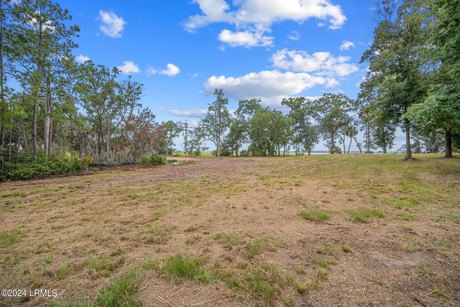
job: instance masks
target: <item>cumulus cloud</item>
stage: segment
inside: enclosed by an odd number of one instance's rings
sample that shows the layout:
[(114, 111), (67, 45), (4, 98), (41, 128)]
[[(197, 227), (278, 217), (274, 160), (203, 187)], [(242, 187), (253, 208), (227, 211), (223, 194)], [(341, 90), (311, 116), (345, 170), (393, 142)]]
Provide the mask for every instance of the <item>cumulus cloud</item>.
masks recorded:
[[(233, 46), (243, 46), (247, 47), (266, 46), (272, 45), (273, 38), (265, 35), (265, 33), (269, 33), (273, 24), (277, 22), (288, 21), (303, 22), (308, 19), (315, 18), (329, 22), (329, 28), (334, 29), (340, 28), (345, 22), (346, 18), (340, 6), (331, 3), (331, 0), (272, 0), (268, 1), (254, 0), (243, 0), (233, 1), (232, 5), (234, 9), (230, 7), (226, 0), (195, 0), (194, 2), (198, 4), (201, 10), (201, 14), (189, 17), (184, 26), (186, 30), (192, 32), (213, 23), (227, 23), (235, 26), (238, 30), (236, 33), (229, 30), (223, 30), (219, 36), (220, 40)], [(295, 35), (290, 38), (294, 40), (299, 36)]]
[(184, 117), (195, 118), (200, 118), (205, 116), (207, 112), (207, 109), (186, 109), (188, 110), (180, 109), (172, 109), (168, 111), (172, 114), (172, 115)]
[(167, 66), (165, 70), (162, 70), (158, 73), (169, 76), (170, 77), (174, 76), (180, 73), (180, 68), (175, 65), (171, 63), (170, 62)]
[(225, 29), (219, 34), (218, 38), (221, 42), (226, 43), (231, 46), (234, 47), (242, 46), (246, 47), (265, 46), (271, 46), (273, 43), (273, 37), (268, 36), (264, 36), (263, 32), (257, 32), (259, 33), (249, 31), (233, 32), (229, 30)]
[(131, 74), (140, 72), (140, 70), (139, 68), (134, 62), (130, 61), (124, 61), (122, 66), (119, 66), (117, 67), (122, 73), (127, 74)]
[(331, 29), (340, 28), (346, 20), (346, 18), (340, 6), (332, 4), (330, 0), (273, 0), (269, 1), (251, 0), (244, 0), (234, 1), (233, 4), (238, 8), (231, 10), (226, 0), (194, 0), (198, 4), (202, 12), (202, 14), (189, 17), (185, 25), (186, 30), (192, 31), (212, 23), (221, 22), (225, 22), (234, 24), (238, 26), (250, 26), (259, 29), (269, 29), (273, 23), (287, 20), (291, 20), (301, 22), (311, 18), (316, 18), (329, 21)]
[(75, 61), (79, 63), (83, 63), (87, 62), (91, 60), (89, 57), (83, 55), (79, 55), (75, 57)]
[(347, 50), (353, 47), (355, 47), (355, 44), (353, 42), (349, 41), (343, 41), (341, 45), (340, 46), (340, 50)]
[(257, 97), (262, 99), (267, 103), (275, 102), (279, 103), (282, 97), (286, 97), (299, 94), (305, 90), (318, 85), (325, 85), (332, 80), (328, 78), (317, 76), (313, 76), (307, 73), (281, 72), (275, 70), (269, 71), (254, 72), (238, 77), (212, 76), (206, 80), (204, 86), (206, 91), (210, 93), (216, 88), (222, 88), (228, 97), (239, 99), (245, 99)]
[(336, 57), (332, 56), (329, 52), (316, 52), (311, 55), (304, 51), (283, 49), (276, 52), (271, 59), (273, 63), (274, 67), (289, 70), (293, 70), (299, 72), (304, 72), (313, 73), (316, 75), (333, 77), (338, 76), (342, 77), (354, 73), (360, 69), (354, 64), (349, 63), (350, 58), (342, 56)]
[(169, 63), (168, 65), (167, 63), (166, 69), (160, 70), (156, 68), (152, 67), (149, 67), (147, 70), (147, 74), (150, 76), (152, 76), (156, 74), (160, 74), (165, 75), (171, 77), (176, 75), (180, 73), (180, 68), (175, 65), (171, 63)]
[(116, 15), (115, 13), (101, 10), (99, 13), (100, 18), (102, 22), (100, 26), (100, 30), (106, 35), (113, 38), (118, 38), (122, 36), (122, 32), (124, 28), (127, 23), (123, 19), (122, 17)]

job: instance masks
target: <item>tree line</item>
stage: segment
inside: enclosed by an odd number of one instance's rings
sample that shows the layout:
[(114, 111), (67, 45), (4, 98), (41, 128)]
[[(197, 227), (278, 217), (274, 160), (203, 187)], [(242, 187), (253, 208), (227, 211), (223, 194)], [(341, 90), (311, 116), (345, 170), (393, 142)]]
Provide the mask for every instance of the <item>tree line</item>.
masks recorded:
[[(258, 99), (240, 101), (234, 116), (230, 116), (226, 106), (228, 102), (221, 90), (215, 90), (216, 101), (210, 105), (207, 114), (198, 127), (186, 134), (193, 135), (193, 147), (186, 141), (184, 150), (191, 154), (196, 150), (199, 138), (211, 141), (216, 145), (218, 155), (238, 155), (243, 146), (247, 146), (243, 153), (257, 155), (281, 155), (291, 148), (297, 153), (309, 153), (322, 136), (330, 153), (346, 153), (350, 151), (351, 143), (355, 143), (360, 152), (369, 153), (379, 148), (384, 154), (393, 147), (398, 127), (405, 133), (405, 159), (413, 159), (412, 153), (445, 151), (445, 157), (452, 157), (453, 145), (460, 146), (460, 1), (440, 0), (383, 0), (378, 9), (378, 20), (372, 43), (362, 56), (361, 62), (369, 65), (367, 74), (360, 86), (361, 90), (355, 101), (342, 94), (325, 93), (321, 98), (313, 100), (301, 97), (284, 99), (281, 104), (289, 109), (286, 115), (277, 110), (262, 107)], [(364, 135), (362, 143), (356, 139), (360, 129)]]

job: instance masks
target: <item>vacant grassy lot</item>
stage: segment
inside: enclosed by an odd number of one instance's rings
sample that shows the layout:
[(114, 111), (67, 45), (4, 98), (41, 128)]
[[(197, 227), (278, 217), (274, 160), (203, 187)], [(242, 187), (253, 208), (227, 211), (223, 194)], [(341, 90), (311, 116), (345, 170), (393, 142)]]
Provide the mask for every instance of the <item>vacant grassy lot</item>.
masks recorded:
[(0, 305), (22, 304), (32, 306), (51, 304), (55, 306), (119, 306), (245, 306), (250, 305), (303, 306), (458, 306), (460, 302), (460, 159), (444, 159), (437, 156), (418, 156), (416, 161), (402, 161), (402, 156), (363, 155), (325, 156), (308, 157), (196, 159), (185, 165), (172, 165), (150, 168), (119, 168), (88, 175), (0, 184), (0, 288), (24, 289), (58, 289), (57, 298), (0, 298)]

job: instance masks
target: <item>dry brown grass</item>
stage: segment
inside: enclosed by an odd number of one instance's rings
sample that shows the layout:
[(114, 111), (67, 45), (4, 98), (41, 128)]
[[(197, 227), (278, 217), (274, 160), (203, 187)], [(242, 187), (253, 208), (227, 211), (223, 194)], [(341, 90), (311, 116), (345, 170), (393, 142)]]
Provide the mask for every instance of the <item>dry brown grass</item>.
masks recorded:
[[(116, 288), (130, 285), (128, 303), (162, 307), (161, 299), (172, 305), (243, 306), (259, 304), (297, 306), (304, 304), (315, 306), (376, 304), (392, 306), (424, 304), (428, 306), (460, 304), (460, 160), (423, 156), (416, 161), (404, 162), (400, 156), (366, 156), (351, 155), (273, 158), (201, 158), (191, 164), (150, 168), (120, 168), (87, 175), (0, 184), (0, 288), (58, 289), (57, 301), (77, 305), (88, 303), (99, 305), (110, 304), (110, 299), (118, 300)], [(200, 272), (206, 272), (206, 283), (194, 279), (166, 278), (161, 265), (176, 254), (200, 260)], [(50, 299), (32, 297), (28, 299), (3, 299), (4, 304), (21, 304), (36, 306), (52, 303)], [(365, 223), (357, 223), (352, 212), (382, 212), (378, 218), (367, 218)], [(328, 219), (317, 221), (299, 216), (299, 212), (328, 212)]]

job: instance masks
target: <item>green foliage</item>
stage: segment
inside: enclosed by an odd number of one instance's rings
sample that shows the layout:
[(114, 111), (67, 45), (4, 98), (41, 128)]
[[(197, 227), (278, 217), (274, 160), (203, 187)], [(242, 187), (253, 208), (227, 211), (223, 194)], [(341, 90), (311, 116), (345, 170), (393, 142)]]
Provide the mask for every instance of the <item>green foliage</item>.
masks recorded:
[(166, 158), (159, 154), (160, 153), (155, 153), (150, 156), (142, 155), (140, 158), (140, 163), (143, 165), (157, 165), (166, 164), (167, 162)]
[(24, 161), (20, 163), (6, 163), (4, 171), (0, 175), (0, 180), (23, 180), (62, 174), (69, 174), (78, 172), (85, 168), (83, 160), (76, 156), (68, 154), (61, 157), (56, 157), (49, 159), (42, 159), (35, 161)]
[(222, 89), (215, 89), (214, 94), (216, 96), (216, 100), (208, 106), (208, 110), (206, 115), (200, 123), (202, 130), (202, 136), (206, 139), (212, 142), (216, 145), (217, 149), (217, 157), (220, 157), (221, 146), (223, 141), (223, 137), (225, 132), (229, 127), (231, 123), (229, 110), (227, 110), (228, 98), (225, 98), (224, 93)]
[(140, 163), (144, 165), (148, 165), (150, 162), (150, 156), (142, 155), (140, 158)]
[(168, 154), (168, 155), (172, 155), (172, 154), (174, 150), (174, 139), (177, 138), (182, 130), (179, 124), (175, 122), (170, 120), (162, 123), (161, 128), (164, 134), (165, 143), (165, 147), (164, 152)]
[(289, 107), (290, 109), (288, 116), (291, 120), (291, 128), (293, 133), (291, 141), (295, 148), (296, 154), (306, 152), (310, 154), (314, 146), (319, 140), (319, 131), (318, 127), (312, 125), (312, 121), (316, 111), (314, 102), (303, 97), (293, 98), (283, 99), (281, 103)]
[(406, 134), (406, 159), (412, 159), (411, 140), (412, 127), (410, 121), (406, 118), (401, 118), (411, 105), (422, 102), (426, 96), (428, 76), (423, 66), (425, 64), (419, 51), (425, 50), (427, 46), (426, 42), (429, 31), (429, 22), (425, 22), (425, 10), (423, 6), (423, 1), (414, 1), (406, 0), (401, 2), (395, 1), (384, 1), (378, 12), (380, 20), (374, 32), (374, 40), (371, 46), (363, 55), (361, 61), (369, 61), (369, 70), (366, 80), (361, 83), (362, 92), (361, 97), (372, 97), (370, 102), (372, 102), (382, 123), (401, 124)]
[(264, 108), (257, 111), (249, 122), (249, 129), (248, 133), (251, 143), (249, 148), (253, 153), (254, 155), (271, 156), (277, 154), (279, 155), (282, 147), (287, 145), (289, 142), (291, 121), (287, 118), (279, 111), (266, 108)]
[(353, 121), (350, 115), (351, 112), (356, 111), (356, 102), (343, 94), (338, 94), (326, 93), (315, 102), (316, 119), (320, 122), (320, 129), (331, 154), (337, 153), (341, 153), (341, 149), (336, 145), (339, 138), (339, 133), (343, 133), (346, 128), (351, 126)]

